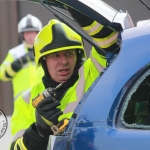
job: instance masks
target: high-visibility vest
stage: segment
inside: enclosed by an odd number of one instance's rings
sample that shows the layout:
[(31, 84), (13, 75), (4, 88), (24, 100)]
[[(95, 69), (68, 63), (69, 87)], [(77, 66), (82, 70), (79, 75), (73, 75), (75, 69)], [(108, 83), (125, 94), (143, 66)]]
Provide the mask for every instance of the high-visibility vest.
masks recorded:
[[(28, 51), (24, 44), (22, 44), (10, 50), (9, 51), (5, 59), (1, 65), (0, 68), (0, 80), (5, 81), (11, 81), (12, 79), (13, 93), (14, 99), (15, 99), (20, 95), (26, 90), (38, 82), (42, 80), (41, 79), (44, 74), (43, 70), (40, 66), (38, 69), (36, 69), (35, 64), (35, 62), (29, 62), (25, 65), (17, 72), (14, 71), (11, 67), (11, 63), (22, 56), (28, 52)], [(7, 75), (6, 75), (6, 71), (8, 75), (12, 77), (10, 78), (9, 79)]]

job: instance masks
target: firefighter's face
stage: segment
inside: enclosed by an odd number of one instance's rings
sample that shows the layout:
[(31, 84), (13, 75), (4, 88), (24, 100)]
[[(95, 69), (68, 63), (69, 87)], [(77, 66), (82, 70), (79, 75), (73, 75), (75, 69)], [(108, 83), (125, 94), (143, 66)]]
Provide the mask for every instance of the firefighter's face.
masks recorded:
[(34, 43), (34, 40), (38, 32), (36, 31), (32, 31), (28, 32), (23, 32), (23, 35), (24, 39), (26, 42), (27, 43), (31, 45), (35, 44)]
[(62, 83), (67, 81), (71, 76), (73, 73), (76, 63), (77, 59), (76, 50), (65, 50), (67, 51), (62, 51), (53, 53), (46, 56), (46, 63), (49, 73), (51, 77), (54, 81)]

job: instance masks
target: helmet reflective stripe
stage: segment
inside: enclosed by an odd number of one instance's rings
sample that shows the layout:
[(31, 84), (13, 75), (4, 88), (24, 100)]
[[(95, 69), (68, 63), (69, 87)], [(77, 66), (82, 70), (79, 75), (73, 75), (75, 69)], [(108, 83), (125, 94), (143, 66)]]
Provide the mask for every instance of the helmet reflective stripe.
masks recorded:
[(42, 27), (42, 24), (40, 20), (36, 17), (30, 14), (27, 15), (23, 18), (22, 18), (18, 24), (18, 33), (32, 31), (40, 31)]

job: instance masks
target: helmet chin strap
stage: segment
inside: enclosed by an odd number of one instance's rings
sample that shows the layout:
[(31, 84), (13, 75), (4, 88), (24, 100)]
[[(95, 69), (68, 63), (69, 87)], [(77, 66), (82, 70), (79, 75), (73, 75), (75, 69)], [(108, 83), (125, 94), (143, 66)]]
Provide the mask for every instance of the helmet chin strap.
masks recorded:
[(33, 45), (28, 43), (25, 41), (23, 41), (23, 42), (26, 47), (31, 49), (32, 47), (33, 49)]

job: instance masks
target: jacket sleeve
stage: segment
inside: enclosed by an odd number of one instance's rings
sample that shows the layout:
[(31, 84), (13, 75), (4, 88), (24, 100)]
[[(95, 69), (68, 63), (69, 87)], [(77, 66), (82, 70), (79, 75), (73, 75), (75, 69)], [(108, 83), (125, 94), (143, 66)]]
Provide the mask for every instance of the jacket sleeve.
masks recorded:
[(17, 100), (15, 100), (14, 105), (14, 110), (11, 120), (11, 129), (12, 135), (16, 137), (17, 139), (16, 135), (19, 135), (19, 132), (26, 129), (34, 122), (35, 122), (35, 116), (33, 116), (34, 113), (32, 109), (30, 109), (31, 105), (30, 107), (30, 89), (28, 89), (25, 93), (17, 98)]
[(8, 52), (8, 53), (5, 59), (1, 65), (0, 68), (0, 80), (4, 81), (8, 81), (12, 80), (12, 79), (16, 74), (22, 67), (22, 66), (19, 61), (20, 60), (15, 60), (12, 55)]
[(48, 138), (42, 137), (39, 135), (36, 129), (35, 121), (35, 113), (34, 109), (30, 109), (34, 107), (31, 106), (31, 89), (28, 90), (15, 101), (14, 106), (14, 110), (11, 121), (11, 130), (12, 134), (14, 137), (10, 147), (10, 150), (35, 150), (46, 150), (47, 145), (48, 141)]
[(119, 52), (120, 47), (119, 43), (120, 39), (118, 38), (119, 34), (122, 29), (121, 25), (117, 23), (114, 23), (107, 25), (102, 24), (96, 21), (91, 18), (90, 18), (83, 14), (71, 8), (68, 8), (68, 10), (71, 14), (74, 19), (75, 19), (85, 32), (87, 32), (98, 45), (107, 52)]
[(27, 128), (22, 136), (23, 137), (20, 137), (11, 143), (10, 148), (10, 150), (46, 150), (47, 148), (48, 142), (48, 138), (43, 137), (38, 134), (36, 130), (36, 126), (34, 122), (33, 124), (31, 124), (29, 128)]
[(10, 146), (10, 150), (46, 150), (48, 143), (48, 138), (43, 137), (38, 134), (36, 130), (36, 126), (34, 122), (33, 124), (31, 124), (29, 128), (27, 128), (22, 136), (23, 137), (20, 137), (16, 140), (12, 142)]

